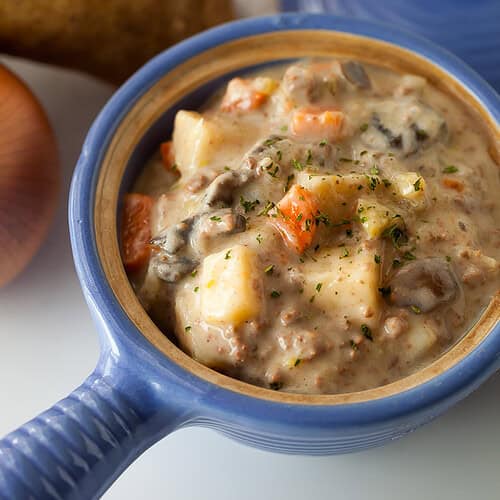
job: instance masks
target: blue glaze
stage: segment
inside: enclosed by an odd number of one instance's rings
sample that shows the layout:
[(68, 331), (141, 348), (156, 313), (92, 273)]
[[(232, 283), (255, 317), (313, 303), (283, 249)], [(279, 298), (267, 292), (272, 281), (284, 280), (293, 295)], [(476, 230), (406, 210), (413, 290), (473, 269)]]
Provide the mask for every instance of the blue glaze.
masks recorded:
[(499, 62), (500, 44), (500, 0), (385, 0), (376, 2), (372, 0), (281, 0), (281, 10), (288, 11), (326, 12), (333, 14), (386, 23), (426, 37), (451, 51), (473, 67), (477, 71), (498, 91), (500, 91), (500, 66)]
[[(500, 101), (494, 91), (471, 70), (452, 55), (426, 41), (385, 26), (322, 15), (283, 15), (240, 21), (221, 26), (185, 41), (154, 58), (121, 87), (104, 108), (89, 131), (72, 182), (69, 211), (70, 234), (77, 272), (88, 304), (98, 329), (101, 346), (101, 355), (94, 373), (71, 395), (0, 441), (0, 498), (97, 498), (139, 454), (165, 435), (181, 427), (197, 425), (215, 429), (234, 439), (259, 448), (278, 452), (317, 455), (351, 452), (372, 447), (402, 436), (436, 417), (475, 389), (500, 366), (500, 325), (465, 359), (441, 375), (411, 390), (378, 400), (352, 404), (315, 406), (277, 403), (240, 394), (221, 388), (186, 371), (154, 348), (136, 328), (118, 304), (106, 280), (97, 256), (93, 222), (93, 210), (98, 169), (107, 146), (122, 118), (141, 95), (163, 75), (184, 61), (209, 48), (243, 36), (288, 29), (326, 29), (355, 33), (395, 43), (421, 54), (450, 72), (474, 93), (496, 120), (500, 122)], [(136, 152), (130, 164), (131, 172), (147, 154), (157, 135), (154, 125)]]

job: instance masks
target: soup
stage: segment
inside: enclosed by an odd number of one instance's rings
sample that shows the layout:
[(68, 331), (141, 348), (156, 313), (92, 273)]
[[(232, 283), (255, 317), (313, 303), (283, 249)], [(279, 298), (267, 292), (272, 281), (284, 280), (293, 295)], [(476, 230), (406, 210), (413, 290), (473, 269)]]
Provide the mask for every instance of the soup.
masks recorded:
[(476, 117), (457, 100), (435, 89), (424, 78), (350, 60), (306, 60), (233, 79), (198, 111), (181, 110), (176, 114), (172, 138), (161, 145), (123, 201), (122, 252), (124, 264), (137, 296), (156, 324), (195, 360), (231, 376), (270, 389), (302, 393), (343, 393), (373, 388), (401, 378), (432, 362), (465, 334), (497, 289), (500, 247), (498, 166), (490, 155), (488, 139)]

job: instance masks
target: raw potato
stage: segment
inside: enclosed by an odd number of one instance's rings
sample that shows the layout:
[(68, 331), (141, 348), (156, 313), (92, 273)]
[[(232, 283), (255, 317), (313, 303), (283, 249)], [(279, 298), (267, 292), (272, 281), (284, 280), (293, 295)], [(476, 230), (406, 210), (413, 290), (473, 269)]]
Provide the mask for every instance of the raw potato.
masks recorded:
[(366, 180), (364, 176), (352, 174), (343, 176), (331, 175), (316, 175), (305, 172), (301, 172), (298, 176), (297, 183), (314, 193), (319, 203), (321, 212), (327, 215), (332, 223), (336, 223), (351, 216), (353, 209), (353, 204), (359, 195), (358, 185), (366, 185)]
[(200, 290), (201, 294), (201, 313), (202, 319), (208, 322), (231, 324), (235, 326), (258, 316), (261, 310), (261, 284), (257, 274), (256, 256), (250, 248), (242, 245), (236, 245), (218, 253), (210, 255), (204, 259), (202, 266)]
[[(324, 309), (329, 314), (341, 318), (349, 311), (348, 321), (356, 325), (366, 324), (373, 329), (378, 325), (380, 307), (380, 294), (378, 290), (380, 279), (380, 265), (375, 262), (375, 255), (379, 247), (369, 248), (365, 245), (358, 247), (328, 249), (327, 255), (318, 255), (316, 261), (307, 262), (304, 271), (304, 293), (308, 297), (314, 297), (313, 302), (314, 306)], [(317, 287), (320, 282), (321, 286), (319, 293)]]
[(81, 70), (117, 84), (121, 83), (153, 56), (173, 44), (198, 32), (234, 18), (231, 0), (185, 0), (181, 2), (166, 0), (15, 0), (0, 0), (0, 47), (2, 52)]
[(173, 143), (176, 164), (184, 177), (197, 168), (205, 166), (210, 162), (222, 141), (223, 136), (221, 130), (213, 123), (198, 113), (193, 111), (187, 111), (181, 110), (176, 115), (174, 124)]
[(384, 205), (370, 198), (360, 198), (358, 201), (357, 212), (359, 216), (361, 224), (364, 228), (369, 238), (374, 239), (380, 237), (384, 230), (394, 223), (395, 219), (394, 218), (395, 214), (388, 208)]

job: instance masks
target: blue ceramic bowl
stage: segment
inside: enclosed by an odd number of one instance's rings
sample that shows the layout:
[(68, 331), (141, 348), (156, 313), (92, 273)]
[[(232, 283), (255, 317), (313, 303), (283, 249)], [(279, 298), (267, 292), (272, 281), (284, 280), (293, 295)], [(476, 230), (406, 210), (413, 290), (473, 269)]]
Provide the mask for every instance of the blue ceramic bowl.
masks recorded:
[(459, 96), (480, 113), (487, 128), (499, 137), (500, 105), (499, 96), (466, 65), (432, 44), (389, 27), (335, 17), (296, 14), (245, 20), (221, 26), (190, 39), (157, 56), (127, 82), (105, 106), (89, 132), (72, 182), (69, 217), (74, 257), (81, 285), (100, 334), (101, 355), (94, 373), (68, 397), (0, 441), (0, 496), (11, 498), (87, 498), (99, 496), (136, 457), (161, 438), (181, 427), (196, 425), (213, 428), (237, 440), (259, 448), (278, 452), (316, 455), (344, 453), (375, 446), (402, 436), (429, 421), (471, 392), (500, 366), (499, 296), (495, 297), (475, 327), (453, 348), (432, 365), (400, 381), (372, 390), (341, 395), (293, 395), (255, 387), (219, 374), (195, 362), (171, 343), (154, 325), (139, 304), (126, 277), (120, 258), (116, 223), (122, 195), (145, 160), (170, 131), (173, 115), (179, 107), (197, 107), (223, 79), (246, 68), (309, 55), (343, 55), (425, 74), (433, 83)]

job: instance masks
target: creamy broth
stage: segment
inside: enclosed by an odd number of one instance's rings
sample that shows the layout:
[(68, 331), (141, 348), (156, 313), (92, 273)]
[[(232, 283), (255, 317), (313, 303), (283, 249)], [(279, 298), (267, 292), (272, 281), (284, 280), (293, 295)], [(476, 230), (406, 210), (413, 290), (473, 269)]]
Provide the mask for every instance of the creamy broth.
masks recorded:
[(233, 79), (200, 110), (177, 112), (172, 140), (161, 144), (160, 152), (148, 162), (124, 204), (122, 247), (125, 267), (141, 303), (159, 327), (197, 361), (236, 378), (271, 389), (303, 393), (342, 393), (377, 387), (403, 377), (432, 362), (466, 333), (499, 286), (499, 173), (486, 136), (476, 117), (455, 99), (435, 89), (425, 79), (351, 61), (306, 60)]

